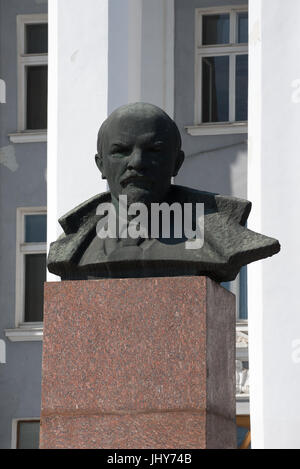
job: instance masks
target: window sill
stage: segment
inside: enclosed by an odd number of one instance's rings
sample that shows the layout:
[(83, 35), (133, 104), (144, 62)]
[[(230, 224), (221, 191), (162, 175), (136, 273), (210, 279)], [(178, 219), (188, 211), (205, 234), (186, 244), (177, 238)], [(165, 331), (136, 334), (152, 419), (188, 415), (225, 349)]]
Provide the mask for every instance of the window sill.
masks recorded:
[(244, 402), (246, 403), (250, 401), (249, 400), (250, 395), (245, 393), (246, 394), (236, 394), (236, 401), (241, 403)]
[(248, 347), (244, 347), (236, 346), (236, 360), (241, 360), (239, 361), (245, 362), (249, 360), (249, 356)]
[(243, 361), (247, 361), (249, 360), (248, 355), (248, 320), (241, 320), (239, 319), (236, 324), (236, 359), (239, 360)]
[(23, 132), (19, 132), (13, 133), (8, 135), (11, 142), (14, 143), (18, 144), (25, 143), (43, 143), (47, 142), (47, 131), (25, 131)]
[(248, 133), (248, 122), (235, 122), (233, 123), (211, 123), (192, 126), (186, 126), (185, 128), (188, 134), (192, 136), (205, 136), (216, 135), (239, 134), (243, 134)]
[(236, 414), (239, 415), (249, 415), (250, 413), (250, 408), (249, 395), (238, 395), (236, 398)]
[(246, 330), (247, 332), (248, 328), (248, 319), (242, 319), (238, 318), (236, 321), (236, 327), (239, 328), (241, 329), (239, 330)]
[(12, 342), (16, 342), (39, 341), (43, 341), (43, 323), (38, 323), (35, 325), (23, 325), (17, 328), (13, 329), (5, 329), (5, 336)]

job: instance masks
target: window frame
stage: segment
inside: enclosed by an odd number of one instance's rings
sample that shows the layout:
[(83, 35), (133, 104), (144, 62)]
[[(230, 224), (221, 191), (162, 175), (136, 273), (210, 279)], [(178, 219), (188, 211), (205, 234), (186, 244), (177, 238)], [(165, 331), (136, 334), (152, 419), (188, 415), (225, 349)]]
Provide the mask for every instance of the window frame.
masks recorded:
[[(25, 54), (25, 31), (26, 25), (48, 23), (48, 14), (34, 14), (32, 15), (17, 15), (17, 48), (18, 92), (18, 113), (17, 132), (35, 135), (46, 134), (47, 129), (39, 129), (35, 130), (27, 129), (26, 116), (27, 107), (26, 84), (27, 84), (26, 77), (26, 67), (31, 66), (48, 65), (48, 53), (30, 54)], [(12, 138), (16, 138), (14, 142), (18, 144), (16, 134), (12, 134)], [(43, 139), (33, 140), (34, 141), (45, 141), (45, 136)]]
[[(238, 27), (237, 17), (238, 13), (243, 13), (248, 12), (248, 5), (241, 5), (239, 6), (231, 6), (204, 8), (197, 8), (195, 16), (195, 92), (194, 121), (194, 125), (185, 127), (190, 135), (214, 135), (232, 133), (247, 133), (247, 129), (248, 125), (247, 121), (235, 121), (236, 87), (236, 56), (241, 55), (248, 55), (248, 43), (237, 43)], [(229, 120), (224, 122), (202, 122), (202, 59), (206, 57), (216, 57), (219, 56), (229, 56)], [(213, 15), (215, 14), (229, 14), (230, 20), (230, 35), (229, 44), (207, 45), (202, 45), (203, 16), (208, 15)]]
[(19, 207), (17, 210), (16, 239), (16, 306), (15, 317), (16, 319), (15, 328), (31, 328), (42, 327), (43, 322), (26, 322), (25, 319), (25, 254), (47, 254), (47, 243), (25, 243), (25, 215), (47, 215), (47, 211), (46, 207)]
[(12, 419), (12, 424), (11, 443), (11, 449), (18, 449), (19, 439), (19, 423), (25, 423), (23, 422), (30, 423), (39, 423), (40, 425), (40, 418), (38, 417), (34, 417), (30, 418), (16, 418)]

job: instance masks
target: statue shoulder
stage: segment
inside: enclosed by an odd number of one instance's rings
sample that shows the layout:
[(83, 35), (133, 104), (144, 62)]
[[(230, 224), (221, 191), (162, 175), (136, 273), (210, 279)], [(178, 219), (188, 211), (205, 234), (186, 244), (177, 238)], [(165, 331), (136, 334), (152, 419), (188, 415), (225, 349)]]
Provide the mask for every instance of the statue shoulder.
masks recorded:
[(49, 271), (64, 278), (70, 274), (70, 269), (76, 270), (77, 261), (84, 251), (84, 247), (90, 235), (94, 231), (97, 220), (96, 210), (99, 204), (111, 201), (111, 197), (109, 192), (107, 192), (93, 197), (73, 209), (58, 220), (64, 231), (64, 232), (56, 241), (51, 243), (47, 262)]
[(231, 196), (226, 196), (211, 192), (201, 191), (183, 186), (175, 185), (172, 187), (173, 199), (182, 203), (204, 203), (204, 209), (206, 214), (219, 212), (218, 213), (227, 217), (231, 221), (245, 226), (246, 222), (250, 213), (252, 204), (247, 200)]
[(66, 235), (71, 234), (77, 232), (79, 228), (83, 225), (90, 216), (94, 216), (97, 208), (100, 203), (111, 202), (111, 196), (110, 192), (104, 192), (106, 193), (99, 194), (89, 199), (76, 207), (64, 215), (58, 220)]

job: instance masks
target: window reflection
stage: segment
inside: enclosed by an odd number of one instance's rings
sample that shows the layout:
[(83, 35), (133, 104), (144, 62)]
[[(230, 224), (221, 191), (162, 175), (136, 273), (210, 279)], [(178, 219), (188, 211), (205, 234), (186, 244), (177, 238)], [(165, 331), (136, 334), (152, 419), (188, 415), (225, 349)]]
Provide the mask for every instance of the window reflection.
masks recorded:
[(229, 56), (221, 56), (219, 57), (209, 57), (203, 58), (203, 69), (202, 73), (203, 85), (202, 96), (203, 94), (202, 111), (202, 122), (223, 122), (229, 120)]
[(17, 427), (17, 449), (39, 449), (39, 441), (40, 421), (19, 421)]
[(248, 12), (241, 12), (243, 13), (238, 13), (237, 17), (238, 21), (238, 43), (248, 43)]
[(236, 121), (247, 121), (248, 117), (248, 55), (237, 55), (236, 58)]
[(40, 66), (30, 66), (26, 67), (27, 79), (27, 110), (26, 117), (27, 129), (34, 130), (43, 129), (47, 129), (47, 91), (48, 69), (47, 65), (42, 65)]
[(250, 416), (248, 415), (240, 415), (236, 417), (237, 429), (237, 448), (240, 449), (251, 449), (251, 442), (250, 421)]
[(230, 36), (229, 34), (230, 26), (230, 18), (229, 14), (219, 14), (217, 15), (207, 15), (203, 16), (203, 30), (202, 41), (203, 45), (207, 45), (228, 44)]
[(47, 222), (47, 215), (25, 215), (25, 242), (27, 243), (46, 242)]
[(40, 24), (30, 24), (26, 25), (26, 54), (39, 54), (48, 52), (48, 23), (42, 23)]

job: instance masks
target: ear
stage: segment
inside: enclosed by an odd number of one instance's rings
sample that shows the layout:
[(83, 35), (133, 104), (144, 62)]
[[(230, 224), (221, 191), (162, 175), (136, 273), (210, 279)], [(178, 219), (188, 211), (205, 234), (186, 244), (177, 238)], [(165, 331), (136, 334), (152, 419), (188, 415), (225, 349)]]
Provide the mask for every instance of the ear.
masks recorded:
[(177, 176), (178, 173), (184, 161), (185, 157), (185, 155), (183, 151), (181, 149), (178, 153), (175, 163), (174, 167), (173, 176), (173, 177)]
[(106, 177), (104, 173), (103, 163), (103, 159), (102, 155), (98, 154), (95, 155), (95, 160), (96, 164), (102, 175), (102, 179), (106, 179)]

